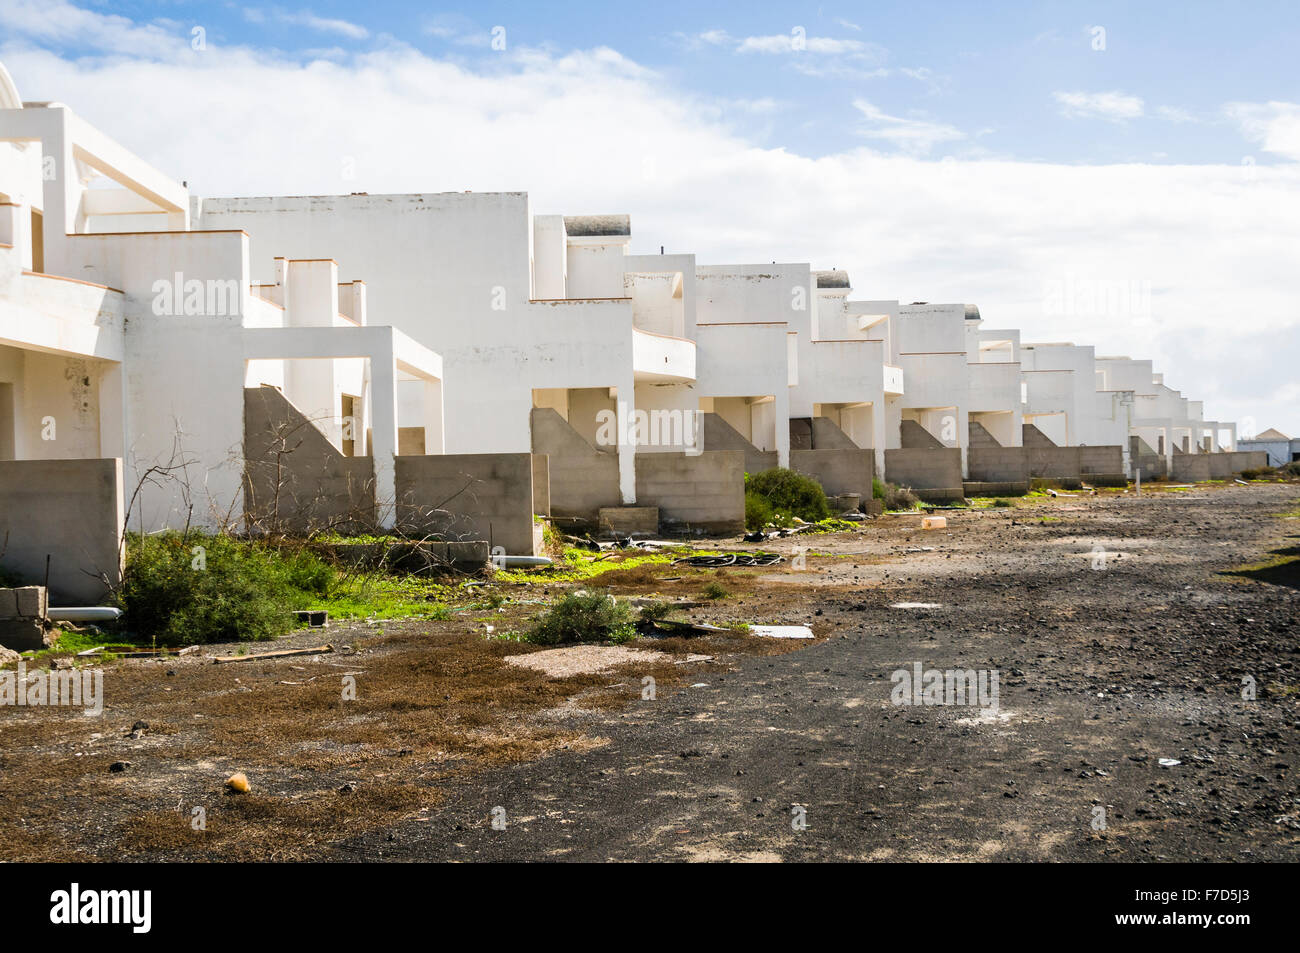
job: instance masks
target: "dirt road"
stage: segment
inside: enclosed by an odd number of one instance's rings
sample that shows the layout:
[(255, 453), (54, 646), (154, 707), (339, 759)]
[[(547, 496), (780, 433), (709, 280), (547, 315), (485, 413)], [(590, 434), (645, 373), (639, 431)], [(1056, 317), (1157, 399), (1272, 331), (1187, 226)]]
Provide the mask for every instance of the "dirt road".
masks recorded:
[[(569, 860), (1295, 860), (1300, 854), (1300, 793), (1296, 787), (1300, 581), (1292, 566), (1261, 570), (1266, 582), (1224, 571), (1300, 551), (1297, 487), (1227, 486), (1123, 496), (1060, 498), (1021, 508), (951, 513), (949, 530), (920, 532), (918, 518), (895, 519), (875, 532), (822, 540), (783, 540), (785, 551), (811, 544), (806, 570), (769, 573), (727, 607), (749, 621), (813, 622), (830, 637), (791, 655), (743, 659), (734, 671), (700, 675), (693, 686), (613, 710), (553, 712), (566, 727), (605, 743), (553, 753), (450, 785), (442, 805), (414, 820), (340, 844), (329, 856), (360, 859)], [(893, 671), (925, 668), (998, 672), (998, 706), (893, 705)], [(1245, 678), (1253, 679), (1257, 698), (1242, 699)]]

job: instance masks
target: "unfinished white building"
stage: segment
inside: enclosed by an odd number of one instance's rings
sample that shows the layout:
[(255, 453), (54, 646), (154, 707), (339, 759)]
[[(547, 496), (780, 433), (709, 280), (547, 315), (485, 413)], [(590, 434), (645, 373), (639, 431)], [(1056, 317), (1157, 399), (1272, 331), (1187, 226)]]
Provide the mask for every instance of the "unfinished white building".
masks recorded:
[(853, 299), (848, 274), (797, 263), (698, 265), (693, 254), (635, 255), (628, 215), (532, 215), (525, 192), (201, 199), (56, 103), (24, 103), (0, 66), (0, 531), (11, 538), (0, 559), (30, 572), (49, 556), (55, 596), (88, 599), (120, 573), (122, 532), (181, 526), (308, 529), (369, 526), (471, 538), (512, 554), (537, 551), (536, 513), (566, 525), (655, 532), (660, 526), (728, 533), (743, 526), (743, 473), (785, 465), (812, 475), (845, 506), (870, 495), (873, 476), (914, 487), (933, 500), (1021, 487), (1032, 478), (1121, 480), (1127, 467), (1188, 480), (1238, 465), (1233, 424), (1204, 420), (1202, 406), (1167, 387), (1147, 362), (1094, 357), (1091, 347), (1021, 344), (1018, 331), (986, 328), (975, 306)]

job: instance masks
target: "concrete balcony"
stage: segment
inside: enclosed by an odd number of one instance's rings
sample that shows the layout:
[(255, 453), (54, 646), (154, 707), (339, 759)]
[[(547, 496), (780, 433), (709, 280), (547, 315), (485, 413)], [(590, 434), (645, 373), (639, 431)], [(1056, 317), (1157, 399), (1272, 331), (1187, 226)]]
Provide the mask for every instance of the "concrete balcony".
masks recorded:
[(696, 380), (696, 344), (692, 341), (632, 328), (633, 369), (635, 379), (639, 381), (690, 382)]
[(120, 362), (122, 358), (125, 296), (119, 291), (86, 281), (30, 272), (10, 275), (7, 290), (0, 285), (0, 297), (5, 298), (5, 306), (0, 309), (0, 344), (64, 354), (85, 356)]
[(884, 364), (883, 369), (883, 391), (886, 396), (902, 396), (904, 392), (904, 374), (902, 368), (894, 365)]

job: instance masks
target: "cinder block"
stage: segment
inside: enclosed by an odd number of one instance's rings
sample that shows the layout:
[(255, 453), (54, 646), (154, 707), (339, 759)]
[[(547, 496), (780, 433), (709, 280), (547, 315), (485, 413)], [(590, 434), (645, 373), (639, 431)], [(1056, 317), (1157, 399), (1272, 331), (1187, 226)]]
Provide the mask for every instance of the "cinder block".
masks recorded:
[(0, 589), (0, 620), (9, 619), (34, 619), (45, 620), (48, 608), (48, 593), (44, 586), (26, 586), (17, 588)]
[(41, 650), (54, 638), (53, 630), (48, 631), (43, 620), (33, 617), (0, 620), (0, 645), (16, 651)]

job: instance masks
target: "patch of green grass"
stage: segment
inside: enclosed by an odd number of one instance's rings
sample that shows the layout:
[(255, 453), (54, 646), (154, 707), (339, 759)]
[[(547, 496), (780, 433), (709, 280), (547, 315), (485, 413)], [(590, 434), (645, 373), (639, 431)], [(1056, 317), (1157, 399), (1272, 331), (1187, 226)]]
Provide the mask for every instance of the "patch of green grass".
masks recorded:
[(1013, 500), (1006, 498), (980, 497), (974, 497), (970, 499), (971, 506), (976, 509), (989, 508), (1010, 508), (1016, 505)]
[(833, 533), (857, 530), (858, 526), (857, 522), (832, 517), (818, 522), (804, 528), (803, 532), (807, 534)]
[(1042, 523), (1058, 523), (1063, 521), (1060, 517), (1045, 516), (1038, 519), (1037, 522)]
[(451, 593), (448, 586), (417, 577), (368, 576), (336, 586), (327, 597), (315, 600), (309, 608), (326, 609), (334, 619), (397, 619), (408, 618), (438, 621), (450, 618), (451, 612), (446, 603)]
[[(61, 629), (54, 644), (40, 650), (30, 650), (20, 653), (30, 671), (33, 666), (47, 667), (54, 658), (76, 653), (104, 645), (138, 644), (117, 635), (110, 635), (100, 632), (77, 632)], [(120, 656), (110, 653), (105, 653), (92, 659), (74, 660), (74, 666), (89, 662), (96, 664), (117, 660)], [(138, 643), (141, 649), (147, 649), (151, 647), (148, 642)]]
[(686, 546), (652, 552), (636, 550), (604, 552), (599, 553), (575, 548), (566, 549), (558, 560), (551, 566), (532, 569), (520, 569), (498, 570), (493, 577), (496, 581), (529, 584), (548, 584), (556, 582), (580, 582), (590, 580), (609, 572), (651, 565), (665, 565), (682, 555), (716, 555), (716, 552), (692, 549)]
[(1225, 571), (1223, 574), (1290, 588), (1300, 589), (1300, 546), (1293, 546), (1273, 551), (1272, 558), (1255, 564), (1250, 564)]

